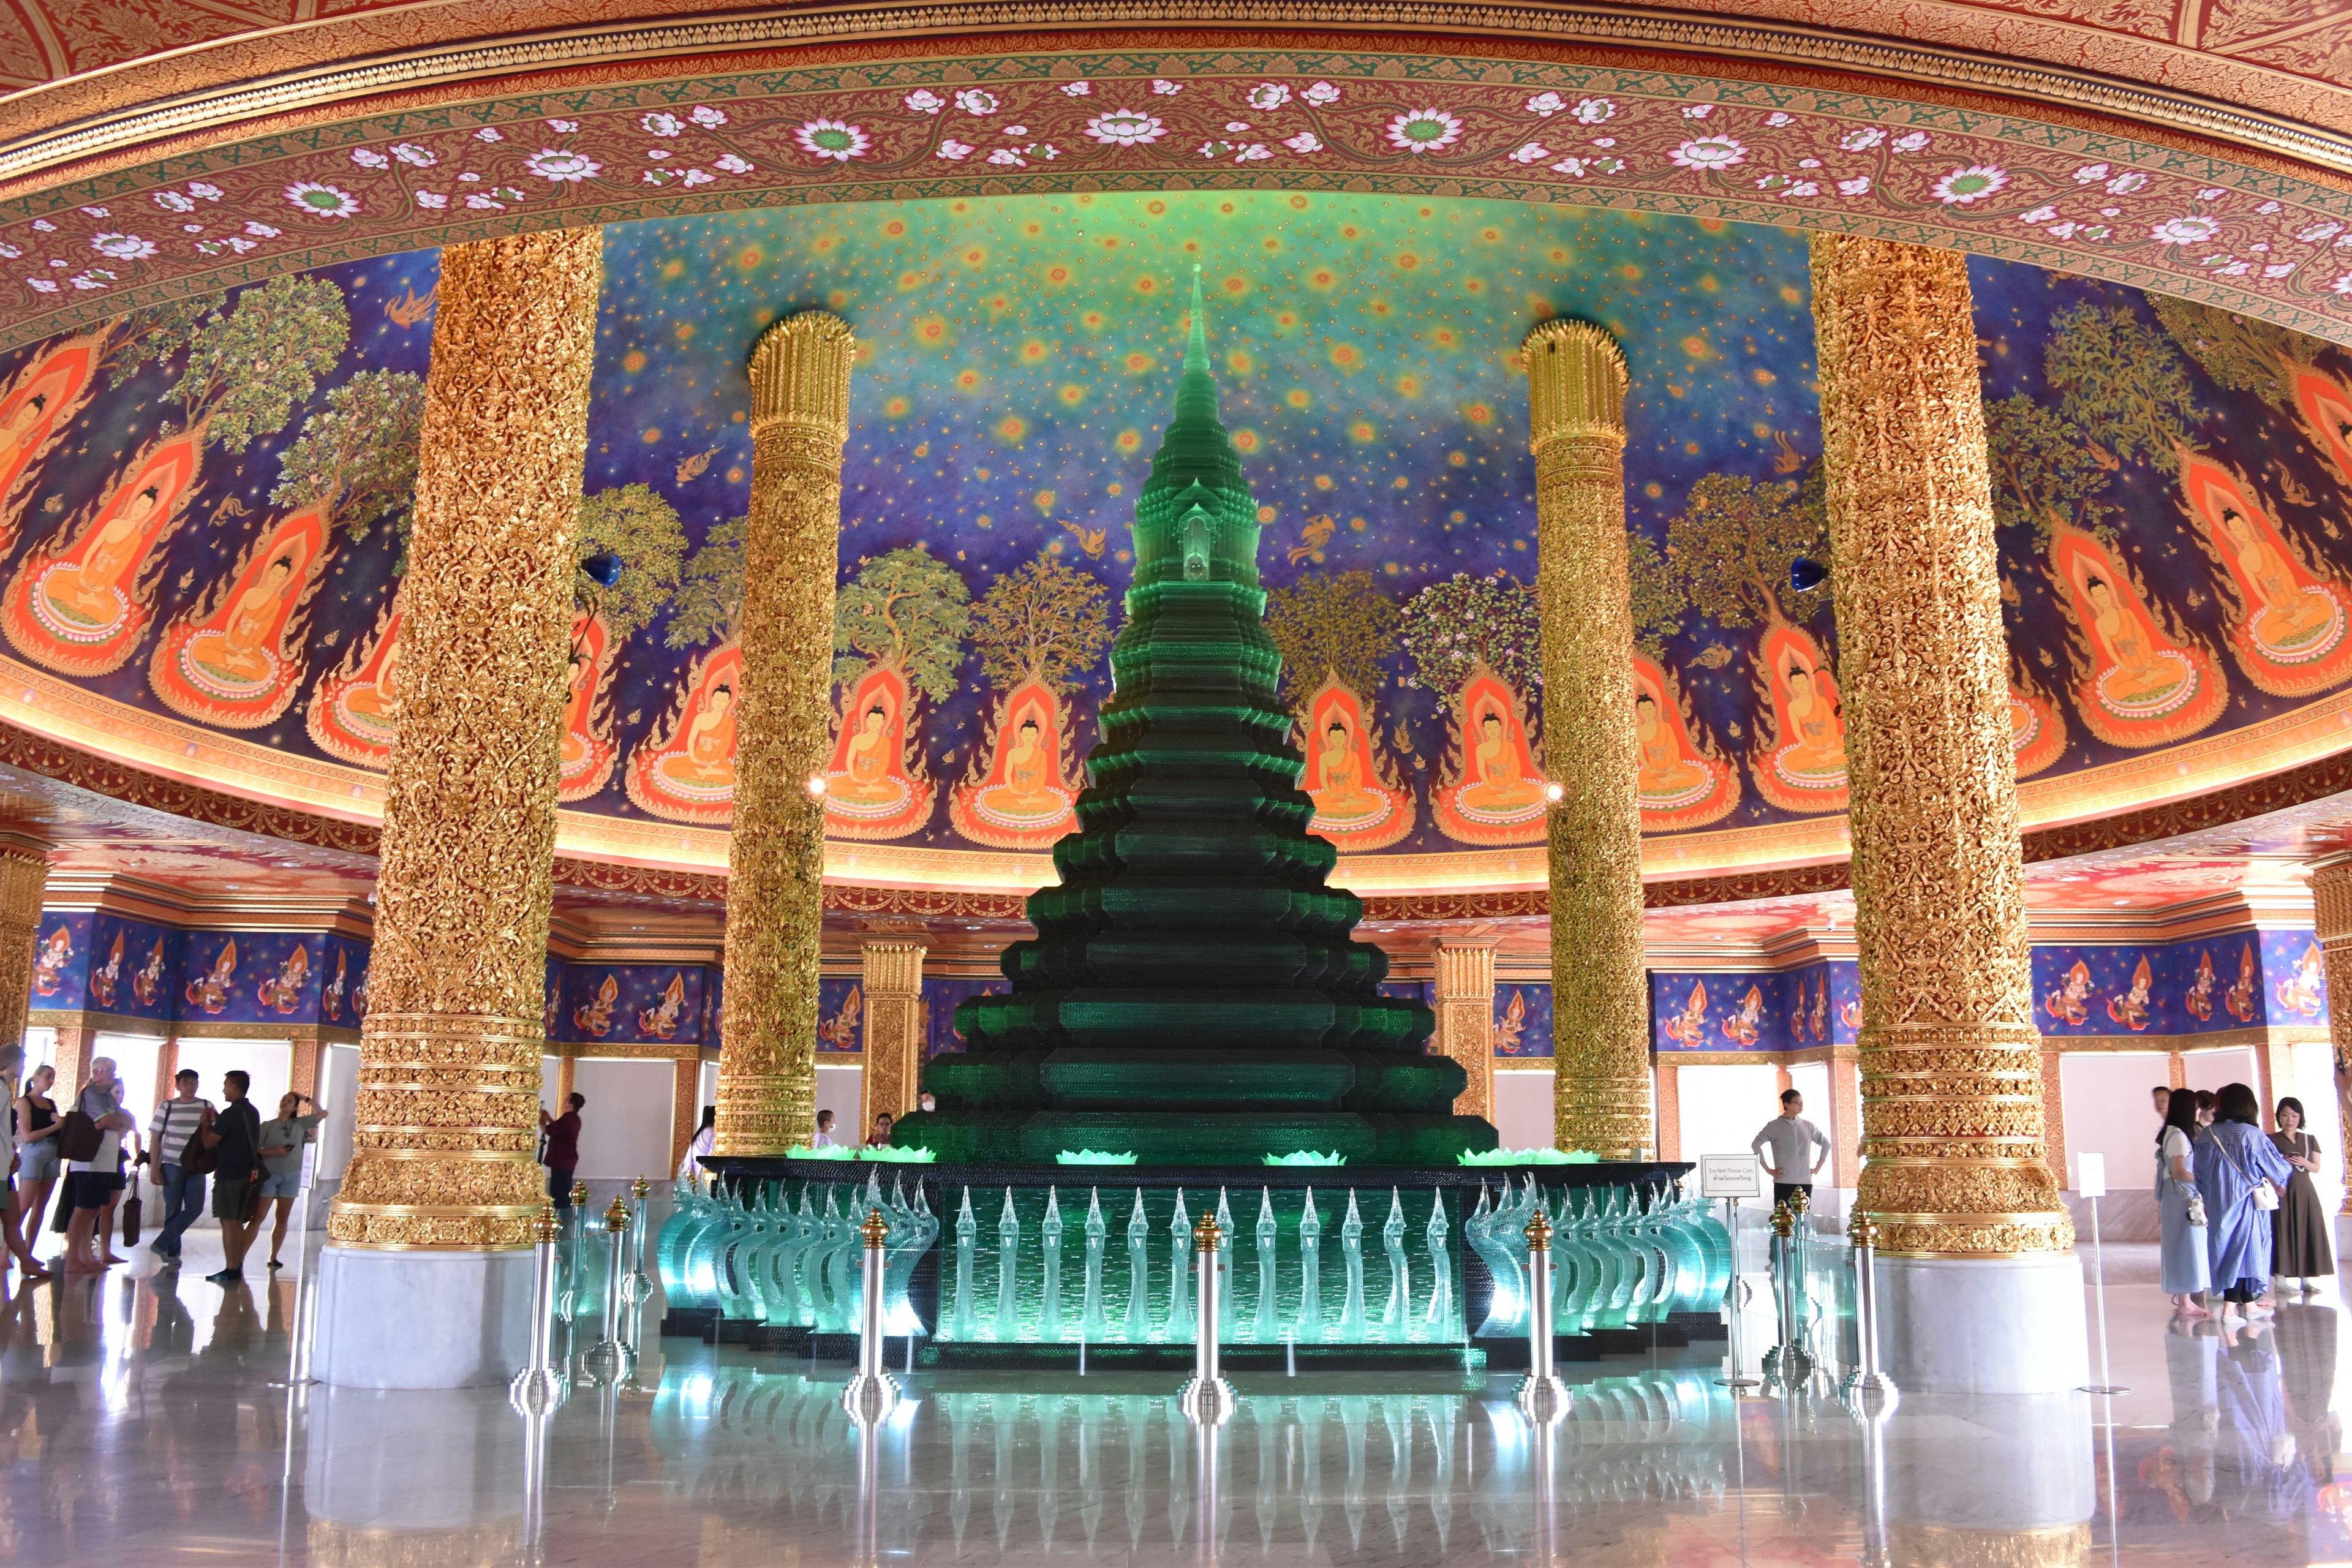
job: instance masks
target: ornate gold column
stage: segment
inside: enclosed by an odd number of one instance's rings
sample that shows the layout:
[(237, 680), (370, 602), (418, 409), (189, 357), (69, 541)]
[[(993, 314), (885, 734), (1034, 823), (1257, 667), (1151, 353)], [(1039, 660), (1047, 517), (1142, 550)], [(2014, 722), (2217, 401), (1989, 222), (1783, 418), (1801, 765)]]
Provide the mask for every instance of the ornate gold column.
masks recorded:
[(1811, 244), (1840, 675), (1843, 691), (1863, 1020), (1860, 1039), (1865, 1133), (1859, 1205), (1880, 1220), (1883, 1256), (2003, 1257), (2072, 1253), (2073, 1228), (2044, 1157), (2041, 1041), (2034, 1021), (2008, 700), (2008, 670), (1971, 298), (1962, 255), (1844, 235), (1815, 234)]
[[(2330, 1031), (2336, 1089), (2342, 1126), (2352, 1129), (2352, 855), (2322, 861), (2315, 867), (2311, 883), (2315, 912), (2315, 934), (2322, 949), (2326, 990), (2330, 1005)], [(2173, 1081), (2176, 1089), (2185, 1084), (2185, 1062), (2175, 1052)], [(2348, 1184), (2343, 1212), (2352, 1215), (2352, 1184)]]
[(568, 637), (574, 600), (574, 523), (581, 495), (603, 233), (591, 227), (478, 242), (443, 249), (401, 631), (404, 701), (388, 769), (367, 1016), (362, 1026), (352, 1160), (330, 1218), (330, 1241), (341, 1248), (488, 1250), (526, 1247), (544, 1189), (535, 1153), (543, 1042), (542, 1006)]
[(1468, 1084), (1454, 1104), (1454, 1114), (1492, 1121), (1494, 1112), (1493, 1025), (1496, 955), (1494, 945), (1440, 942), (1433, 952), (1434, 981), (1433, 1008), (1437, 1016), (1436, 1050), (1462, 1064), (1468, 1076)]
[(1549, 910), (1554, 991), (1556, 1144), (1613, 1158), (1647, 1158), (1654, 1145), (1648, 994), (1644, 966), (1630, 578), (1623, 486), (1625, 361), (1613, 338), (1590, 323), (1559, 319), (1536, 327), (1521, 347), (1529, 379), (1531, 442), (1536, 460), (1547, 776), (1563, 792), (1549, 816)]
[(922, 1043), (920, 989), (926, 946), (907, 941), (869, 941), (863, 945), (863, 1003), (861, 1120), (856, 1131), (861, 1139), (879, 1112), (898, 1118), (918, 1108)]
[[(11, 834), (0, 835), (0, 1043), (22, 1044), (30, 1005), (32, 974), (43, 905), (47, 863), (46, 847), (36, 840)], [(61, 1093), (71, 1094), (74, 1081), (66, 1079), (60, 1068)]]
[(743, 661), (726, 935), (724, 1012), (714, 1152), (723, 1154), (779, 1154), (813, 1136), (822, 903), (824, 809), (812, 782), (822, 779), (827, 748), (841, 480), (855, 342), (845, 322), (814, 310), (780, 321), (761, 334), (750, 357), (754, 456), (740, 643)]

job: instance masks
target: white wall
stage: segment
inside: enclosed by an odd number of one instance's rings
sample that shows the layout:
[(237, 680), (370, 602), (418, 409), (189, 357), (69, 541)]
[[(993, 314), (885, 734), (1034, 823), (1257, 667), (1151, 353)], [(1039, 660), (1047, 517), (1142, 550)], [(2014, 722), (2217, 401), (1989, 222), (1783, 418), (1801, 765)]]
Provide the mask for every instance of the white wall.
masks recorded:
[(2104, 1157), (2107, 1191), (2116, 1194), (2150, 1193), (2154, 1180), (2155, 1139), (2158, 1124), (2148, 1091), (2168, 1082), (2168, 1058), (2163, 1052), (2063, 1052), (2060, 1058), (2060, 1085), (2068, 1188), (2073, 1188), (2076, 1155), (2093, 1152)]
[[(820, 1062), (815, 1068), (815, 1106), (818, 1110), (831, 1110), (836, 1115), (833, 1132), (836, 1143), (863, 1143), (866, 1130), (859, 1125), (862, 1066), (832, 1066)], [(814, 1134), (813, 1127), (804, 1134), (795, 1136), (795, 1142)]]
[(1549, 1070), (1513, 1070), (1494, 1072), (1495, 1123), (1501, 1147), (1508, 1149), (1548, 1149), (1555, 1146), (1554, 1071)]
[(318, 1152), (314, 1167), (314, 1180), (340, 1179), (348, 1165), (353, 1146), (357, 1081), (360, 1055), (357, 1046), (322, 1043), (319, 1054), (318, 1109), (324, 1109), (329, 1118), (317, 1131)]
[(2286, 1054), (2291, 1063), (2293, 1084), (2281, 1087), (2281, 1094), (2293, 1094), (2303, 1102), (2309, 1120), (2305, 1130), (2320, 1142), (2323, 1167), (2313, 1178), (2322, 1202), (2332, 1215), (2339, 1209), (2345, 1179), (2345, 1163), (2340, 1109), (2335, 1083), (2332, 1045), (2325, 1041), (2294, 1044)]
[[(224, 1103), (223, 1075), (231, 1068), (243, 1069), (249, 1075), (248, 1095), (261, 1121), (276, 1118), (279, 1098), (291, 1087), (291, 1044), (288, 1040), (183, 1038), (178, 1045), (179, 1069), (194, 1068), (199, 1075), (198, 1094), (216, 1105)], [(140, 1102), (142, 1127), (162, 1095), (151, 1095)], [(151, 1078), (155, 1053), (152, 1041), (147, 1043), (145, 1055)]]
[(574, 1063), (574, 1089), (588, 1100), (582, 1115), (578, 1179), (589, 1180), (629, 1179), (642, 1174), (658, 1184), (674, 1167), (669, 1153), (672, 1131), (674, 1071), (671, 1060), (584, 1058)]
[[(1696, 1066), (1678, 1068), (1677, 1088), (1682, 1158), (1694, 1163), (1702, 1155), (1746, 1152), (1759, 1128), (1778, 1112), (1776, 1068), (1768, 1063), (1753, 1065)], [(1755, 1201), (1759, 1207), (1769, 1208), (1769, 1184), (1766, 1198)]]
[[(2252, 1050), (2244, 1047), (2184, 1051), (2187, 1086), (2193, 1089), (2215, 1091), (2232, 1082), (2243, 1082), (2259, 1089)], [(2265, 1123), (2270, 1107), (2264, 1107)]]

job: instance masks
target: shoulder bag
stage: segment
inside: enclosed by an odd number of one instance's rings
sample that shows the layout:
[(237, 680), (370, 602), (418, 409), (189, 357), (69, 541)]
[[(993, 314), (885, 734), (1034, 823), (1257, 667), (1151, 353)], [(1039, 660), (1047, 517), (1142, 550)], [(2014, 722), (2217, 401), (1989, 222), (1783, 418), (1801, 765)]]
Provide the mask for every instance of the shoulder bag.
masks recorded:
[[(203, 1175), (211, 1173), (215, 1170), (216, 1157), (215, 1151), (205, 1144), (203, 1133), (207, 1120), (205, 1112), (200, 1104), (197, 1112), (197, 1126), (190, 1133), (181, 1151), (177, 1163), (185, 1175)], [(171, 1112), (166, 1110), (167, 1131)]]
[(57, 1139), (58, 1157), (67, 1162), (86, 1162), (96, 1159), (103, 1136), (95, 1121), (83, 1112), (78, 1097), (73, 1109), (65, 1112), (60, 1120)]
[(2252, 1205), (2257, 1211), (2274, 1212), (2279, 1206), (2280, 1199), (2276, 1188), (2266, 1180), (2257, 1180), (2251, 1175), (2242, 1163), (2231, 1150), (2228, 1141), (2218, 1139), (2218, 1132), (2215, 1136), (2224, 1156), (2251, 1185)]

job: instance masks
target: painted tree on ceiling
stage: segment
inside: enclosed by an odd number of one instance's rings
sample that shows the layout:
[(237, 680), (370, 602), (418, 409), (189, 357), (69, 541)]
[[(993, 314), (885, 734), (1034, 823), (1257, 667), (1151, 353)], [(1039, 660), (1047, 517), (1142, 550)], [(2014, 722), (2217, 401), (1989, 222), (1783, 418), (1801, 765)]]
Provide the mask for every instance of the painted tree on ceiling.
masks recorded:
[(1399, 643), (1400, 614), (1368, 571), (1307, 576), (1267, 594), (1265, 626), (1283, 658), (1278, 691), (1295, 718), (1306, 760), (1300, 785), (1317, 805), (1309, 830), (1348, 851), (1366, 851), (1393, 845), (1412, 831), (1417, 814), (1412, 789), (1397, 782), (1395, 763), (1381, 734), (1389, 663)]
[(1080, 675), (1097, 668), (1110, 641), (1108, 588), (1093, 573), (1062, 564), (1042, 552), (993, 582), (971, 610), (970, 636), (992, 696), (985, 733), (975, 742), (964, 779), (950, 793), (949, 816), (957, 832), (972, 841), (1003, 848), (1045, 848), (1075, 826), (1074, 803), (1079, 786), (1072, 764), (1075, 697)]

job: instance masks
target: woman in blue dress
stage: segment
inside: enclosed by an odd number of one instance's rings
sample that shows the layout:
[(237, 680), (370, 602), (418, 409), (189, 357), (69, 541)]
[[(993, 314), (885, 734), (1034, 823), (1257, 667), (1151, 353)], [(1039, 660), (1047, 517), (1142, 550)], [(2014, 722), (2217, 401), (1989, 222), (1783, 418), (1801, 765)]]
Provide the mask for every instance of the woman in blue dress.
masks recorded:
[(2208, 1217), (2207, 1233), (2211, 1288), (2222, 1293), (2222, 1323), (2242, 1321), (2242, 1314), (2270, 1310), (2258, 1304), (2270, 1280), (2273, 1240), (2272, 1206), (2257, 1206), (2257, 1193), (2267, 1186), (2274, 1194), (2294, 1173), (2259, 1128), (2260, 1106), (2250, 1086), (2234, 1082), (2218, 1092), (2213, 1127), (2195, 1149), (2195, 1172)]
[(2210, 1288), (2206, 1227), (2191, 1218), (2200, 1202), (2193, 1162), (2199, 1131), (2197, 1101), (2193, 1094), (2183, 1091), (2171, 1096), (2158, 1142), (2154, 1194), (2158, 1202), (2161, 1219), (2160, 1286), (2184, 1317), (2200, 1318), (2210, 1316), (2197, 1298)]

